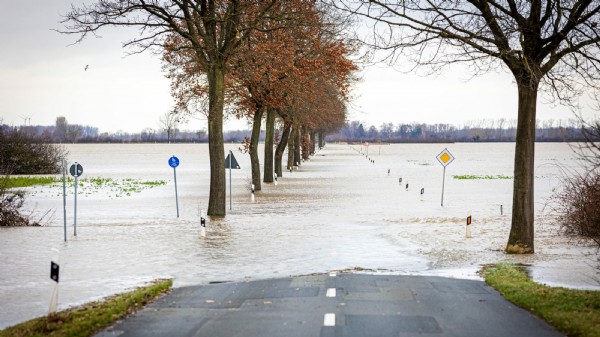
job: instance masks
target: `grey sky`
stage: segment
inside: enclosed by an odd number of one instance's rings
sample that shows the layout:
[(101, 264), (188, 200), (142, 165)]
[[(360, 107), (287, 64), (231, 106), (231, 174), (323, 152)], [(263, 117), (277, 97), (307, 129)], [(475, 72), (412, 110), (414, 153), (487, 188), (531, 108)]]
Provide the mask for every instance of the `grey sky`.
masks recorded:
[[(60, 28), (61, 13), (68, 12), (71, 0), (30, 0), (26, 1), (0, 1), (0, 10), (0, 119), (9, 124), (20, 125), (29, 116), (33, 125), (52, 125), (57, 116), (65, 116), (69, 122), (99, 127), (101, 131), (118, 131), (136, 132), (148, 127), (157, 128), (159, 116), (170, 110), (172, 103), (169, 91), (169, 82), (163, 77), (159, 56), (147, 54), (127, 56), (121, 44), (137, 32), (133, 30), (109, 29), (101, 32), (102, 39), (88, 38), (78, 45), (67, 46), (75, 41), (76, 37), (62, 35), (52, 30)], [(378, 126), (385, 122), (397, 124), (402, 122), (451, 123), (460, 125), (472, 120), (497, 118), (516, 119), (517, 91), (509, 74), (490, 74), (472, 79), (458, 67), (450, 69), (439, 76), (425, 77), (400, 73), (390, 68), (380, 66), (367, 69), (361, 82), (357, 84), (350, 110), (352, 120), (357, 119)], [(538, 119), (566, 119), (574, 117), (568, 109), (545, 104), (539, 99)], [(234, 121), (226, 122), (225, 129), (241, 129), (246, 127), (246, 121)], [(206, 128), (206, 121), (197, 120), (181, 127), (185, 129)], [(588, 100), (584, 99), (582, 105), (587, 115), (592, 115)]]

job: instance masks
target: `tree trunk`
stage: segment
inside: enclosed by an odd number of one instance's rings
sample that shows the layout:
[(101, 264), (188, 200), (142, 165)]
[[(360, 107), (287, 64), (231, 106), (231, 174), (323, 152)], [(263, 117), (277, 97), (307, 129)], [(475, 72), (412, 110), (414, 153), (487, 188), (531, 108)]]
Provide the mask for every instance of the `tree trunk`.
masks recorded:
[(316, 152), (317, 136), (316, 138), (317, 133), (314, 131), (312, 131), (310, 135), (311, 143), (311, 155), (314, 155)]
[(311, 152), (311, 142), (309, 134), (308, 129), (305, 125), (302, 130), (301, 143), (301, 155), (303, 160), (308, 160), (310, 156)]
[(210, 169), (210, 185), (209, 202), (207, 214), (211, 216), (225, 216), (226, 212), (226, 184), (223, 130), (224, 85), (224, 72), (218, 65), (212, 65), (208, 72), (209, 94), (208, 132), (209, 139), (208, 145), (209, 149)]
[(274, 177), (273, 146), (274, 137), (275, 119), (275, 113), (272, 108), (267, 108), (266, 126), (266, 130), (264, 156), (264, 177), (263, 182), (270, 183), (274, 181)]
[(325, 141), (324, 136), (322, 132), (319, 132), (318, 137), (319, 141), (318, 139), (319, 145), (319, 149), (323, 148), (325, 144)]
[(255, 191), (261, 191), (260, 166), (258, 152), (258, 146), (259, 142), (263, 110), (262, 108), (258, 108), (254, 113), (250, 145), (249, 154), (250, 154), (251, 166), (252, 184), (254, 184)]
[(278, 177), (282, 177), (282, 162), (283, 154), (288, 143), (291, 128), (291, 124), (285, 123), (283, 132), (281, 138), (280, 142), (279, 142), (275, 152), (275, 170)]
[(295, 128), (294, 139), (294, 145), (293, 162), (295, 166), (300, 166), (302, 160), (301, 159), (301, 153), (302, 143), (301, 141), (302, 133), (299, 126)]
[(513, 201), (511, 231), (506, 249), (507, 253), (521, 254), (534, 253), (534, 163), (535, 141), (536, 109), (539, 82), (525, 79), (518, 82), (518, 121), (516, 138), (514, 174)]
[(294, 125), (292, 128), (291, 134), (288, 143), (288, 155), (287, 168), (288, 170), (292, 170), (295, 163), (294, 160), (295, 148), (296, 136), (298, 132), (298, 128)]

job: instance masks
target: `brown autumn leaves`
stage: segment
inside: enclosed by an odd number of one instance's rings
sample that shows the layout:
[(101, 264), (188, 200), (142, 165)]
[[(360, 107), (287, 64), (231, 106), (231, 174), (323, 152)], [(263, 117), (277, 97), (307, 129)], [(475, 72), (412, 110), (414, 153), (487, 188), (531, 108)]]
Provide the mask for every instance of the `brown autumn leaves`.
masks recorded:
[[(283, 6), (274, 6), (269, 14), (270, 20), (264, 20), (246, 37), (244, 32), (235, 31), (240, 44), (225, 66), (225, 89), (224, 104), (226, 112), (238, 118), (246, 118), (252, 123), (253, 129), (252, 137), (244, 144), (251, 157), (253, 182), (257, 190), (261, 188), (260, 169), (257, 150), (262, 120), (266, 119), (266, 145), (264, 182), (273, 182), (274, 169), (281, 176), (281, 154), (275, 157), (275, 167), (266, 162), (273, 161), (273, 140), (286, 144), (291, 137), (301, 141), (304, 158), (314, 150), (315, 135), (335, 131), (344, 125), (346, 117), (345, 102), (348, 98), (357, 67), (350, 57), (354, 50), (341, 33), (343, 23), (311, 1), (285, 1)], [(171, 90), (176, 103), (174, 112), (183, 118), (200, 113), (207, 114), (209, 101), (209, 87), (205, 62), (201, 62), (190, 41), (172, 33), (166, 40), (163, 54), (164, 68), (171, 83)], [(248, 10), (240, 20), (252, 21), (252, 10)], [(299, 163), (301, 158), (293, 158), (291, 164)]]

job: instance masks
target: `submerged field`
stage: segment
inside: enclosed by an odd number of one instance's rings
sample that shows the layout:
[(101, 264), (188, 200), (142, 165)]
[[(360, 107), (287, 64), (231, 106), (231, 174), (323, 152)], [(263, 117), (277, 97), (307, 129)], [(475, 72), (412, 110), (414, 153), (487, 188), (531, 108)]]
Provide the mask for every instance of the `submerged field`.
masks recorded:
[[(365, 156), (366, 149), (358, 145), (330, 144), (296, 171), (283, 173), (277, 184), (264, 185), (253, 203), (249, 198), (250, 168), (248, 156), (237, 152), (237, 144), (227, 145), (226, 150), (232, 149), (242, 169), (232, 171), (233, 191), (232, 209), (224, 219), (208, 219), (206, 239), (200, 237), (199, 217), (208, 202), (209, 182), (208, 150), (204, 144), (69, 145), (70, 161), (77, 161), (85, 167), (81, 178), (122, 182), (132, 179), (141, 182), (163, 182), (129, 194), (112, 192), (109, 184), (90, 184), (93, 194), (80, 190), (77, 212), (77, 237), (73, 236), (73, 191), (70, 187), (67, 207), (68, 241), (63, 242), (62, 184), (55, 184), (25, 188), (29, 193), (27, 208), (35, 212), (55, 211), (52, 219), (42, 228), (0, 229), (0, 253), (6, 257), (0, 264), (4, 271), (0, 277), (0, 313), (0, 328), (45, 313), (50, 295), (49, 260), (58, 260), (61, 265), (60, 306), (77, 304), (115, 293), (157, 278), (174, 278), (175, 286), (221, 281), (316, 273), (335, 269), (372, 270), (389, 273), (436, 275), (475, 278), (482, 264), (509, 261), (528, 265), (533, 279), (545, 283), (575, 287), (600, 288), (594, 248), (571, 238), (560, 236), (545, 207), (547, 198), (558, 185), (563, 168), (576, 169), (577, 164), (567, 144), (536, 144), (536, 255), (508, 256), (503, 253), (510, 227), (514, 144), (423, 144), (370, 146), (370, 162)], [(456, 158), (446, 169), (444, 203), (441, 207), (442, 168), (435, 158), (446, 146)], [(174, 154), (180, 159), (177, 175), (180, 218), (176, 217), (174, 171), (166, 162)], [(465, 220), (470, 214), (473, 220), (472, 239), (465, 238)]]

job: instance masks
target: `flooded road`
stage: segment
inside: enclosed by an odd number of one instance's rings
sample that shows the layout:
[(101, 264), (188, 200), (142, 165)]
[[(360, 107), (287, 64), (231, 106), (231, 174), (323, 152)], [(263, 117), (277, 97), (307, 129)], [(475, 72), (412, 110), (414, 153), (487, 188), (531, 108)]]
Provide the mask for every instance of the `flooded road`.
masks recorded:
[[(593, 247), (559, 236), (544, 207), (548, 197), (559, 184), (561, 170), (578, 166), (568, 145), (543, 143), (536, 146), (536, 254), (531, 256), (506, 256), (503, 252), (510, 227), (514, 144), (416, 144), (372, 146), (329, 144), (296, 171), (286, 172), (277, 184), (264, 184), (253, 203), (250, 198), (250, 168), (248, 156), (240, 153), (236, 144), (226, 146), (226, 151), (232, 149), (242, 169), (233, 171), (233, 208), (224, 219), (208, 219), (205, 239), (200, 236), (200, 213), (208, 204), (209, 178), (208, 150), (206, 144), (129, 144), (69, 145), (69, 161), (82, 163), (84, 170), (82, 178), (91, 177), (148, 181), (165, 180), (166, 184), (129, 193), (116, 192), (108, 187), (81, 186), (78, 196), (77, 237), (73, 236), (73, 190), (69, 189), (67, 212), (69, 228), (68, 241), (63, 242), (62, 186), (30, 187), (27, 208), (39, 216), (49, 210), (55, 211), (45, 227), (19, 228), (0, 228), (0, 328), (47, 313), (52, 285), (49, 276), (49, 261), (58, 259), (61, 267), (59, 304), (62, 308), (96, 299), (132, 288), (156, 278), (175, 278), (175, 286), (213, 282), (300, 275), (348, 269), (387, 273), (477, 278), (476, 272), (482, 264), (507, 261), (529, 264), (532, 278), (549, 284), (600, 289), (600, 277)], [(446, 169), (444, 207), (441, 206), (442, 168), (435, 158), (446, 146), (456, 158)], [(180, 158), (177, 170), (180, 218), (176, 218), (173, 170), (166, 162), (173, 154)], [(469, 214), (473, 219), (472, 239), (465, 239), (465, 220)], [(489, 176), (493, 179), (456, 179), (465, 175)], [(365, 157), (367, 150), (374, 164)]]

